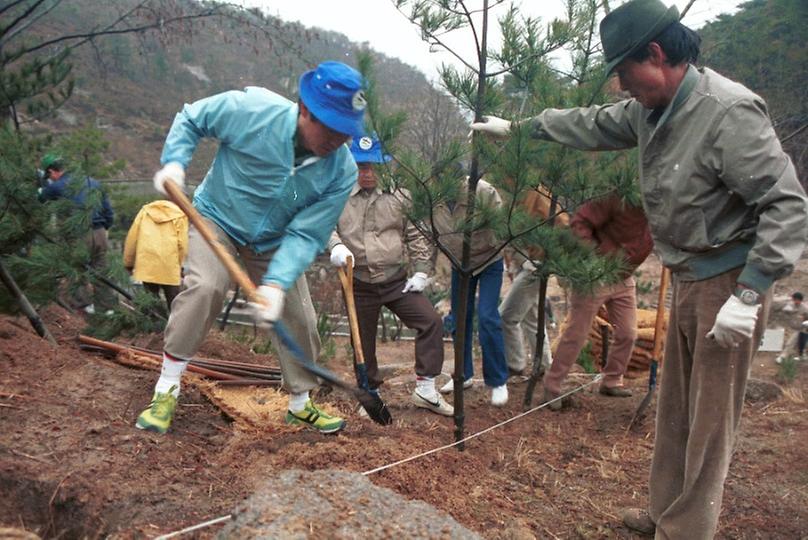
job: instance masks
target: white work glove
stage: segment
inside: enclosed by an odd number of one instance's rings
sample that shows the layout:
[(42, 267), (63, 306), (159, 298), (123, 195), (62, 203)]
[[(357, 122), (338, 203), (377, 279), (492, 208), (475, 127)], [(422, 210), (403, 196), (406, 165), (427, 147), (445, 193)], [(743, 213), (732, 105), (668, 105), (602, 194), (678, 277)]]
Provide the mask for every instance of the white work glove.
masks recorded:
[(285, 292), (279, 285), (263, 285), (257, 288), (258, 295), (264, 300), (264, 303), (253, 302), (249, 302), (248, 305), (252, 313), (254, 321), (259, 328), (266, 329), (272, 328), (275, 322), (280, 318), (283, 308)]
[(185, 174), (183, 166), (176, 162), (169, 162), (164, 165), (154, 176), (153, 180), (155, 189), (163, 195), (167, 195), (164, 186), (166, 180), (172, 180), (181, 190), (184, 186)]
[(707, 337), (713, 339), (721, 346), (727, 348), (736, 347), (742, 340), (751, 338), (755, 328), (760, 305), (747, 305), (734, 295), (731, 295), (718, 312), (712, 329), (707, 333)]
[(527, 259), (521, 266), (522, 270), (532, 273), (536, 271), (537, 269), (536, 267), (531, 260)]
[(335, 266), (342, 267), (347, 266), (347, 258), (351, 256), (351, 265), (353, 269), (354, 263), (354, 259), (352, 252), (343, 244), (337, 244), (331, 249), (330, 260), (331, 264)]
[(470, 127), (472, 131), (478, 131), (484, 134), (492, 136), (496, 138), (508, 138), (511, 127), (511, 122), (501, 118), (493, 116), (483, 116), (483, 121), (471, 123)]
[(422, 292), (425, 288), (428, 282), (428, 277), (426, 273), (420, 272), (415, 272), (412, 277), (408, 279), (402, 292), (402, 293), (413, 292)]
[(803, 332), (808, 331), (808, 320), (806, 320), (801, 323), (801, 326)]

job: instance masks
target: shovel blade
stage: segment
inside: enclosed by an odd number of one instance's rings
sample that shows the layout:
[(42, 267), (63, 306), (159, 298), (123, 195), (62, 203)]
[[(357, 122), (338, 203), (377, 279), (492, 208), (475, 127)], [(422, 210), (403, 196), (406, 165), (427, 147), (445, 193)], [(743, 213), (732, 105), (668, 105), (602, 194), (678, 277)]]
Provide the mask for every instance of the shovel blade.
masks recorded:
[(365, 389), (353, 387), (326, 368), (316, 365), (307, 357), (281, 321), (274, 324), (274, 329), (284, 346), (291, 351), (299, 365), (311, 373), (333, 384), (351, 392), (366, 411), (369, 417), (379, 424), (388, 425), (392, 424), (392, 416), (381, 398), (370, 393)]
[(631, 428), (645, 417), (645, 412), (652, 399), (656, 384), (658, 364), (656, 360), (652, 360), (649, 373), (649, 380), (648, 391), (638, 406), (632, 419), (628, 427)]
[(381, 425), (390, 425), (393, 421), (392, 416), (387, 407), (380, 397), (372, 394), (366, 391), (358, 391), (355, 392), (356, 398), (372, 420)]

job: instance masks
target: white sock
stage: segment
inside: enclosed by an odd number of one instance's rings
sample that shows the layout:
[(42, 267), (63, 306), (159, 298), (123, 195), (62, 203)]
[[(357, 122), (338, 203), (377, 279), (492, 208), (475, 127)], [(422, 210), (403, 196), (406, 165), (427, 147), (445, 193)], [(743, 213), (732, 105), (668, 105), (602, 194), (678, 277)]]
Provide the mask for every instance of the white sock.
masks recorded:
[(416, 392), (420, 395), (425, 398), (429, 398), (434, 397), (437, 393), (435, 386), (435, 377), (416, 376)]
[[(188, 365), (188, 361), (171, 356), (164, 352), (163, 355), (163, 360), (160, 378), (159, 378), (155, 387), (155, 392), (164, 393), (168, 393), (170, 390), (174, 397), (178, 397), (180, 392), (180, 386), (181, 377)], [(172, 391), (172, 385), (174, 388)]]
[(301, 393), (290, 393), (288, 410), (295, 413), (305, 410), (305, 406), (309, 399), (309, 393), (310, 392), (306, 391)]

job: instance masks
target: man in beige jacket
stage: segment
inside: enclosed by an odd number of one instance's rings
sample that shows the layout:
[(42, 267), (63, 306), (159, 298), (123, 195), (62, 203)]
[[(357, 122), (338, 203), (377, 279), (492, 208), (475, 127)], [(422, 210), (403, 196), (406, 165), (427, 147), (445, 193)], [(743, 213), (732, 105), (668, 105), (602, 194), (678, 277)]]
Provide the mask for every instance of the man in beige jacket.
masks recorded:
[[(406, 215), (412, 200), (409, 192), (401, 188), (390, 190), (379, 187), (375, 167), (390, 160), (375, 137), (363, 137), (354, 140), (350, 150), (359, 168), (358, 179), (329, 242), (332, 265), (345, 266), (350, 255), (354, 264), (354, 292), (361, 344), (367, 369), (370, 392), (378, 394), (382, 382), (376, 356), (376, 340), (379, 312), (384, 305), (398, 316), (406, 326), (416, 330), (415, 351), (415, 388), (411, 398), (414, 405), (450, 417), (454, 410), (435, 389), (435, 377), (441, 373), (444, 357), (442, 337), (443, 331), (442, 321), (429, 300), (422, 292), (433, 269), (433, 248)], [(407, 261), (415, 272), (407, 279)]]
[[(560, 110), (548, 109), (524, 123), (534, 137), (586, 150), (639, 149), (640, 189), (656, 249), (673, 276), (673, 294), (658, 408), (648, 510), (631, 509), (623, 515), (628, 527), (664, 538), (705, 539), (714, 536), (720, 512), (723, 489), (740, 420), (748, 374), (766, 322), (772, 282), (788, 274), (805, 247), (806, 198), (790, 159), (782, 150), (762, 99), (751, 91), (709, 69), (692, 66), (699, 54), (700, 37), (679, 22), (678, 10), (657, 0), (631, 0), (611, 12), (601, 21), (600, 30), (607, 72), (614, 72), (630, 99), (595, 107)], [(511, 122), (492, 117), (471, 127), (496, 136), (508, 136)]]

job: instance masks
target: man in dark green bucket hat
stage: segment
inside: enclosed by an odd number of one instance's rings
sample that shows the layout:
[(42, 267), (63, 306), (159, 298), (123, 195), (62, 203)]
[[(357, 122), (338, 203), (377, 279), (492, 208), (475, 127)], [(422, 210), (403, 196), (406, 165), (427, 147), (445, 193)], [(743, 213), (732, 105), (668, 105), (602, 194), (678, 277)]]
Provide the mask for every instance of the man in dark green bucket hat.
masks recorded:
[[(740, 420), (748, 374), (766, 323), (772, 283), (790, 273), (805, 247), (807, 202), (790, 158), (783, 152), (762, 99), (745, 87), (707, 68), (695, 68), (701, 38), (678, 21), (678, 10), (657, 0), (631, 0), (604, 17), (600, 30), (607, 71), (616, 75), (622, 89), (632, 97), (612, 104), (562, 110), (550, 109), (519, 123), (531, 136), (584, 150), (617, 150), (639, 148), (641, 194), (658, 255), (671, 271), (674, 283), (658, 406), (648, 509), (628, 509), (623, 522), (633, 529), (663, 538), (711, 538), (716, 530), (727, 473)], [(508, 137), (512, 122), (494, 116), (473, 124), (471, 129), (496, 137)]]

